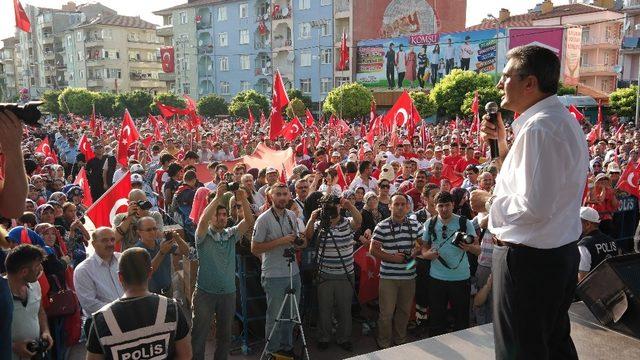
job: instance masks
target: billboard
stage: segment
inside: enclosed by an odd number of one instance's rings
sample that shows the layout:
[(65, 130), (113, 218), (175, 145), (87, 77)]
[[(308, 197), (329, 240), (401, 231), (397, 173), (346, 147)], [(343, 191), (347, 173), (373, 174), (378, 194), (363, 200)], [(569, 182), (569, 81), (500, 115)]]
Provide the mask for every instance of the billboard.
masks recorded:
[(527, 28), (513, 28), (509, 29), (509, 49), (525, 45), (537, 45), (553, 51), (562, 60), (563, 50), (564, 27), (529, 27)]
[[(356, 80), (365, 86), (375, 88), (392, 87), (387, 77), (387, 66), (386, 55), (389, 50), (389, 46), (392, 42), (397, 55), (399, 45), (403, 45), (406, 60), (413, 50), (417, 58), (424, 51), (428, 61), (423, 72), (416, 68), (412, 71), (407, 69), (402, 87), (410, 87), (411, 72), (424, 81), (424, 88), (432, 88), (435, 84), (452, 70), (458, 68), (493, 75), (495, 81), (505, 65), (505, 56), (507, 49), (506, 33), (505, 29), (492, 29), (463, 32), (428, 34), (417, 34), (409, 36), (384, 39), (363, 40), (357, 43)], [(394, 67), (394, 80), (399, 78), (398, 68)], [(407, 60), (407, 68), (411, 67), (412, 63)], [(439, 53), (436, 52), (436, 45), (439, 49)], [(416, 81), (413, 86), (419, 86)]]
[(565, 52), (564, 67), (562, 74), (563, 83), (566, 85), (578, 85), (579, 81), (579, 72), (581, 57), (582, 31), (582, 27), (566, 28)]

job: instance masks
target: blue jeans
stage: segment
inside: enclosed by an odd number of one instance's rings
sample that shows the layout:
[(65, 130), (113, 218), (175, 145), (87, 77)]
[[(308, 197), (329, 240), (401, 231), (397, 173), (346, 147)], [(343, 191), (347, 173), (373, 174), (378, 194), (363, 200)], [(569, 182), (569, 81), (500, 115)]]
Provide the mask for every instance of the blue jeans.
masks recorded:
[[(266, 295), (267, 305), (265, 328), (265, 336), (268, 337), (274, 327), (277, 316), (285, 297), (285, 292), (289, 287), (289, 277), (267, 278), (263, 276), (261, 282)], [(272, 353), (281, 350), (287, 351), (293, 349), (293, 322), (281, 321), (278, 325), (267, 347), (267, 352)], [(293, 277), (293, 287), (295, 291), (296, 300), (299, 304), (300, 299), (301, 287), (300, 275), (296, 273)], [(290, 308), (294, 305), (290, 302), (284, 306), (282, 318), (288, 320), (291, 309), (294, 317), (297, 315), (294, 308)]]

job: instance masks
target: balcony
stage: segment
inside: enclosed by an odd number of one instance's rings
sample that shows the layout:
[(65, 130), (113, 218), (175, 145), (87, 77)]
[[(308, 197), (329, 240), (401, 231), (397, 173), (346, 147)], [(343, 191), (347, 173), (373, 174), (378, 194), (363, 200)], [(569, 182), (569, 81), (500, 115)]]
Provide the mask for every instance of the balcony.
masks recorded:
[(162, 44), (158, 41), (151, 41), (139, 39), (132, 38), (128, 38), (127, 41), (129, 49), (153, 50), (157, 50)]
[(87, 80), (87, 87), (103, 87), (104, 85), (104, 80), (101, 78), (90, 78), (88, 79)]
[(210, 10), (208, 7), (198, 8), (195, 19), (196, 25), (196, 30), (210, 29), (212, 26), (212, 15)]
[(166, 88), (166, 86), (165, 82), (157, 80), (158, 79), (142, 80), (138, 80), (130, 79), (130, 88)]
[(611, 36), (604, 36), (600, 37), (595, 36), (591, 37), (582, 39), (582, 45), (583, 49), (588, 49), (597, 47), (600, 48), (607, 48), (616, 49), (620, 46), (622, 38), (621, 40), (619, 37)]
[(159, 37), (169, 37), (173, 36), (173, 25), (164, 25), (166, 26), (161, 26), (156, 29), (156, 35)]
[(273, 48), (272, 46), (273, 51), (291, 51), (292, 49), (292, 40), (290, 39), (278, 39), (273, 41)]
[(580, 68), (580, 76), (618, 76), (614, 69), (614, 65), (582, 65)]
[(349, 0), (334, 0), (334, 15), (336, 19), (339, 18), (348, 18), (351, 10), (351, 1)]
[(53, 44), (54, 40), (54, 38), (53, 34), (49, 33), (45, 33), (44, 35), (43, 33), (43, 44)]
[(55, 53), (52, 51), (45, 51), (43, 55), (44, 59), (47, 60), (54, 60), (55, 58)]
[(640, 52), (640, 37), (634, 36), (625, 36), (622, 41), (621, 46), (620, 52), (623, 54), (629, 54), (636, 53)]
[(622, 11), (626, 13), (633, 13), (640, 12), (640, 0), (625, 0), (623, 6)]
[(86, 66), (89, 67), (103, 66), (104, 65), (104, 61), (105, 59), (97, 57), (89, 57), (85, 59), (86, 62)]
[(104, 39), (100, 36), (90, 36), (92, 37), (87, 37), (85, 40), (85, 47), (89, 48), (90, 47), (102, 46)]
[(161, 72), (159, 73), (158, 74), (158, 80), (161, 81), (170, 82), (174, 82), (175, 80), (175, 73), (167, 73)]

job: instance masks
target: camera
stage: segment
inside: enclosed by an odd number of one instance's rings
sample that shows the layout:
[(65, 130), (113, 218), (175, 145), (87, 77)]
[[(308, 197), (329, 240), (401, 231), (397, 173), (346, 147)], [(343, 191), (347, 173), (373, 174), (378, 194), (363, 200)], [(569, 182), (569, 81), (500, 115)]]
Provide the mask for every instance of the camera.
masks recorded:
[(320, 220), (321, 228), (327, 229), (329, 228), (331, 219), (339, 215), (337, 206), (340, 204), (340, 198), (330, 194), (322, 196), (319, 200), (321, 207)]
[(452, 244), (458, 247), (460, 247), (463, 243), (467, 245), (473, 244), (475, 238), (471, 235), (461, 232), (457, 231), (459, 232), (455, 232), (454, 237), (452, 241)]
[(0, 110), (8, 110), (15, 114), (18, 118), (26, 124), (31, 126), (38, 127), (42, 125), (39, 121), (42, 115), (37, 107), (44, 103), (40, 101), (32, 101), (25, 104), (11, 103), (0, 103)]
[(227, 191), (233, 192), (239, 190), (240, 186), (241, 185), (237, 182), (226, 182)]
[(146, 200), (142, 201), (141, 199), (141, 201), (137, 201), (136, 203), (141, 210), (150, 210), (153, 206), (150, 201)]
[(169, 231), (164, 233), (165, 241), (169, 241), (172, 240), (173, 236), (173, 232)]
[(297, 234), (293, 242), (295, 246), (303, 246), (304, 244), (304, 240), (298, 235)]
[(34, 340), (27, 343), (27, 350), (37, 354), (32, 358), (42, 358), (44, 357), (44, 353), (46, 352), (49, 345), (48, 341), (42, 338), (39, 338)]

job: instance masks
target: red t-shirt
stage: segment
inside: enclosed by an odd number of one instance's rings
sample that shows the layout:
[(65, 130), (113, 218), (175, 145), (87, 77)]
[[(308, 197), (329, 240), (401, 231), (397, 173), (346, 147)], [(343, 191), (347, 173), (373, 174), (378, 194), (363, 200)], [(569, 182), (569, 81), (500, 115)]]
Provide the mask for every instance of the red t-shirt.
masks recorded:
[(414, 211), (420, 210), (424, 207), (421, 201), (421, 191), (419, 191), (415, 188), (413, 188), (404, 194), (411, 197), (413, 201)]
[(459, 160), (463, 159), (463, 157), (459, 155), (450, 155), (443, 158), (443, 164), (451, 166), (455, 166), (458, 162)]
[(455, 171), (458, 172), (463, 173), (468, 165), (472, 164), (473, 165), (478, 165), (479, 161), (474, 158), (470, 159), (472, 160), (466, 160), (463, 156), (456, 164), (454, 168)]
[(443, 178), (444, 177), (435, 177), (433, 174), (430, 179), (429, 183), (436, 184), (434, 185), (440, 186), (440, 183)]

